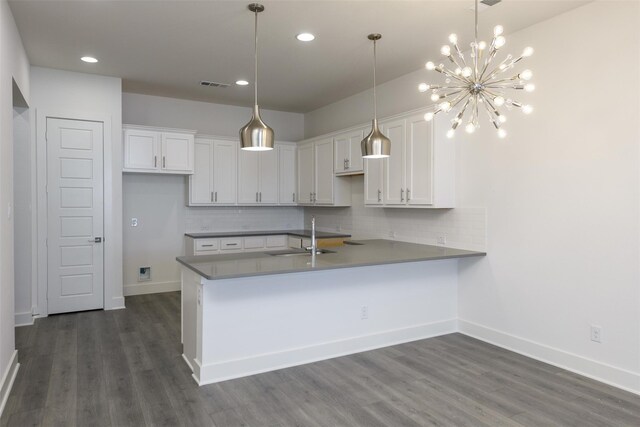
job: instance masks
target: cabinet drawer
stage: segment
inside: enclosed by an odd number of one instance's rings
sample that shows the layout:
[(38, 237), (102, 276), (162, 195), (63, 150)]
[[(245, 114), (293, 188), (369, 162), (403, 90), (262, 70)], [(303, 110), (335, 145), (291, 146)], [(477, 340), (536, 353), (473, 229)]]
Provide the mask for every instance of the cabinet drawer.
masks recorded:
[(195, 250), (200, 252), (207, 251), (217, 251), (219, 248), (219, 240), (217, 239), (196, 239), (195, 242)]
[(244, 240), (244, 249), (247, 250), (263, 249), (265, 246), (265, 238), (263, 237), (245, 237)]
[(287, 245), (287, 236), (282, 235), (279, 235), (275, 236), (268, 236), (266, 239), (266, 247), (269, 248), (273, 248), (286, 247)]
[(242, 248), (242, 238), (223, 238), (225, 239), (220, 239), (220, 249), (224, 251), (229, 250), (241, 250)]

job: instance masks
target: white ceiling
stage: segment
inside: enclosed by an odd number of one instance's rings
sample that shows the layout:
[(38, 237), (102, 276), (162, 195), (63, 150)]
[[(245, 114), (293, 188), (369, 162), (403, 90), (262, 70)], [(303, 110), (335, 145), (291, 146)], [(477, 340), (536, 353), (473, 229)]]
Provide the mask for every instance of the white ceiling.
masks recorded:
[[(228, 104), (248, 106), (252, 104), (253, 87), (206, 88), (197, 83), (204, 80), (232, 83), (241, 78), (253, 81), (253, 14), (245, 8), (250, 1), (161, 1), (101, 1), (97, 0), (57, 1), (10, 0), (10, 5), (32, 65), (122, 77), (124, 91)], [(378, 84), (420, 68), (426, 60), (436, 58), (449, 33), (456, 32), (463, 43), (470, 43), (473, 32), (473, 0), (388, 1), (277, 1), (264, 1), (266, 9), (259, 17), (260, 56), (259, 103), (264, 108), (296, 112), (307, 112), (367, 89), (372, 83), (372, 46), (366, 35), (377, 31), (384, 36), (378, 46)], [(489, 38), (493, 25), (502, 24), (508, 34), (584, 4), (589, 1), (504, 0), (480, 14), (480, 35)], [(316, 41), (302, 44), (293, 37), (302, 30), (316, 34)], [(85, 64), (78, 59), (84, 55), (94, 55), (101, 61), (97, 64)]]

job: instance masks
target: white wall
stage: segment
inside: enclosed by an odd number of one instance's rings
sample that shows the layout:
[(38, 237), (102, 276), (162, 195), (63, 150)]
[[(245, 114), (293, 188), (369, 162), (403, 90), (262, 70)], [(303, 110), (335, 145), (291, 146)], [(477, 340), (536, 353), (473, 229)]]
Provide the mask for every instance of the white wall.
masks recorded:
[[(190, 208), (185, 206), (186, 196), (186, 177), (176, 176), (137, 174), (124, 174), (124, 209), (125, 227), (123, 235), (124, 283), (125, 295), (180, 290), (180, 268), (174, 257), (184, 254), (184, 232), (253, 230), (276, 229), (292, 229), (301, 227), (303, 217), (302, 208), (292, 207), (206, 207)], [(152, 279), (148, 282), (138, 282), (138, 267), (151, 267)], [(138, 218), (138, 227), (130, 227), (130, 218)]]
[[(249, 121), (252, 112), (251, 108), (161, 97), (128, 93), (123, 93), (123, 123), (130, 124), (179, 128), (196, 130), (202, 134), (232, 137), (238, 137), (239, 129)], [(274, 130), (277, 141), (286, 141), (295, 142), (303, 139), (304, 129), (304, 114), (266, 110), (262, 110), (262, 117)]]
[[(486, 123), (473, 137), (457, 137), (457, 204), (460, 209), (486, 207), (488, 257), (459, 263), (459, 313), (461, 331), (640, 393), (640, 207), (638, 131), (639, 103), (639, 8), (637, 2), (597, 1), (511, 35), (507, 34), (506, 52), (518, 52), (530, 44), (537, 52), (525, 65), (533, 70), (537, 91), (531, 95), (521, 95), (535, 106), (535, 114), (525, 118), (513, 111), (508, 114), (509, 139), (499, 141)], [(309, 137), (365, 122), (369, 118), (370, 90), (305, 115), (305, 136)], [(383, 116), (429, 105), (427, 98), (416, 91), (418, 82), (436, 80), (431, 73), (420, 70), (379, 86), (379, 112)], [(373, 221), (390, 229), (397, 228), (406, 212), (388, 210), (386, 215)], [(590, 325), (602, 326), (603, 342), (599, 344), (590, 341)], [(353, 207), (353, 223), (360, 221), (359, 208)]]
[[(124, 307), (122, 283), (122, 115), (121, 80), (116, 78), (35, 67), (31, 67), (32, 110), (36, 116), (34, 121), (37, 148), (38, 172), (44, 171), (46, 163), (46, 145), (44, 140), (45, 116), (52, 115), (63, 117), (105, 121), (106, 134), (104, 149), (104, 182), (105, 214), (104, 218), (105, 272), (105, 310)], [(38, 272), (39, 287), (38, 300), (38, 308), (41, 313), (45, 304), (46, 274), (46, 250), (41, 239), (39, 243)], [(38, 230), (46, 230), (46, 199), (43, 190), (44, 180), (40, 172), (38, 180)]]
[(30, 98), (29, 63), (12, 15), (6, 0), (0, 0), (0, 414), (4, 406), (17, 364), (17, 353), (15, 349), (14, 318), (14, 268), (13, 245), (13, 100), (13, 82), (15, 82), (23, 97), (28, 103)]
[[(215, 207), (186, 208), (186, 178), (179, 176), (125, 174), (123, 181), (124, 210), (125, 226), (123, 235), (124, 243), (124, 283), (126, 295), (141, 293), (179, 290), (180, 270), (174, 257), (184, 254), (184, 232), (283, 229), (301, 228), (303, 221), (303, 208), (289, 207), (265, 207), (243, 208)], [(129, 124), (193, 129), (203, 134), (237, 137), (239, 129), (250, 119), (251, 109), (240, 107), (136, 94), (123, 93), (123, 122)], [(274, 128), (277, 139), (283, 141), (297, 141), (303, 138), (304, 118), (302, 114), (265, 110), (262, 117)], [(148, 282), (138, 282), (138, 269), (143, 266), (151, 266), (153, 278)], [(130, 220), (135, 217), (140, 222), (137, 228), (129, 227)]]

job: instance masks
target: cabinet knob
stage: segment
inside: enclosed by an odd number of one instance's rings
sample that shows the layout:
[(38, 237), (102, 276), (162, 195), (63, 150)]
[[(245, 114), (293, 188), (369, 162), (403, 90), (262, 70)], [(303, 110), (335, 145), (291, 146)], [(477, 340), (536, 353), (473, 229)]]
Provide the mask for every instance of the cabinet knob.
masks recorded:
[(410, 189), (407, 189), (406, 191), (406, 195), (407, 203), (410, 199)]
[(378, 202), (381, 202), (381, 195), (382, 193), (380, 189), (379, 188), (377, 192), (378, 194)]

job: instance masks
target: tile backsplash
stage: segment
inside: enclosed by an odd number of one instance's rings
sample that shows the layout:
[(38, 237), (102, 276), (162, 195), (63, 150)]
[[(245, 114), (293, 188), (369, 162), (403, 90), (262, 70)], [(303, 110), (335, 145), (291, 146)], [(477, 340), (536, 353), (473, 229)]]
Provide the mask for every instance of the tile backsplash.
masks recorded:
[(185, 212), (185, 232), (191, 232), (257, 230), (298, 229), (303, 227), (303, 208), (299, 207), (208, 207), (204, 208), (186, 207)]
[(486, 250), (487, 240), (487, 222), (486, 207), (460, 207), (453, 209), (431, 209), (376, 208), (364, 206), (364, 186), (362, 176), (352, 177), (352, 206), (348, 208), (306, 208), (304, 212), (306, 226), (310, 225), (311, 215), (315, 216), (318, 229), (324, 231), (339, 231), (351, 234), (354, 239), (376, 238), (393, 239), (402, 241), (437, 245), (474, 250)]

